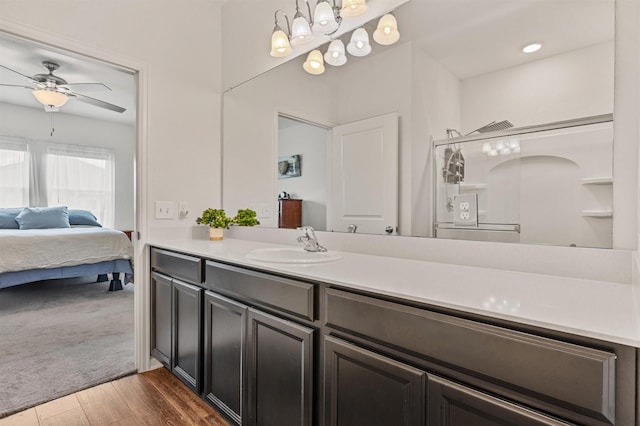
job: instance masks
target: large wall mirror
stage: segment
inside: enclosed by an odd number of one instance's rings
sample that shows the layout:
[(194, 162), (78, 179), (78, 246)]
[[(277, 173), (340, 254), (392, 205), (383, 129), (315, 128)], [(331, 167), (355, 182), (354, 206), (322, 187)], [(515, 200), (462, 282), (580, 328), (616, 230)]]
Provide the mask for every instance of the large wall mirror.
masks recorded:
[[(295, 58), (225, 92), (223, 102), (223, 207), (229, 211), (250, 207), (258, 212), (263, 227), (291, 227), (291, 222), (283, 223), (283, 205), (301, 199), (300, 223), (322, 230), (595, 247), (612, 247), (612, 186), (614, 43), (614, 0), (555, 1), (541, 0), (412, 0), (393, 10), (401, 35), (399, 43), (389, 46), (377, 45), (371, 37), (372, 53), (364, 57), (347, 56), (347, 63), (337, 68), (327, 64), (323, 75), (310, 75), (303, 70), (304, 57)], [(380, 122), (390, 123), (386, 135), (395, 132), (396, 144), (384, 145)], [(536, 53), (523, 53), (523, 47), (533, 42), (543, 45)], [(348, 146), (340, 143), (347, 135), (357, 135)], [(377, 23), (376, 19), (363, 27), (371, 34)], [(378, 198), (393, 205), (392, 214)], [(340, 37), (347, 44), (352, 33)]]

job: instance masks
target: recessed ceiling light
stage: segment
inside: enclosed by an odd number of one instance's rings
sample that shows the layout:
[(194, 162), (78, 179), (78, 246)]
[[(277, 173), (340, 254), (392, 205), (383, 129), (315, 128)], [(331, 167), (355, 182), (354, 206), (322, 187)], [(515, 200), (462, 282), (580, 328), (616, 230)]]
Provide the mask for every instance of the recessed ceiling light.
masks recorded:
[(542, 45), (539, 43), (532, 43), (522, 48), (522, 52), (527, 53), (532, 53), (537, 51), (541, 49)]

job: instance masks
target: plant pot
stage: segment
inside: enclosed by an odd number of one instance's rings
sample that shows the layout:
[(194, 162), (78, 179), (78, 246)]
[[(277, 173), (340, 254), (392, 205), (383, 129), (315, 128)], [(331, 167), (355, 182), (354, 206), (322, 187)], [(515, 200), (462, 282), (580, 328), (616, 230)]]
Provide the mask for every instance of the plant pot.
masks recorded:
[(210, 240), (217, 241), (223, 240), (223, 232), (224, 228), (220, 228), (210, 227), (210, 232), (209, 230), (210, 236)]

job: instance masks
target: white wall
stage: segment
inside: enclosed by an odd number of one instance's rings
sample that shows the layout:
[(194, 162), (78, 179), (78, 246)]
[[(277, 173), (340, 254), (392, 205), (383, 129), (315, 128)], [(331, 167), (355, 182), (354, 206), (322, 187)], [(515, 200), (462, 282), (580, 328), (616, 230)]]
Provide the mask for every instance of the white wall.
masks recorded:
[(433, 236), (433, 230), (431, 225), (433, 221), (434, 202), (433, 198), (434, 184), (432, 141), (446, 138), (446, 128), (460, 129), (461, 91), (460, 81), (449, 71), (427, 53), (421, 49), (414, 47), (413, 52), (412, 77), (412, 113), (414, 117), (412, 133), (411, 179), (412, 187), (412, 208), (411, 212), (412, 226), (410, 235), (417, 236)]
[[(604, 114), (613, 113), (614, 77), (614, 46), (612, 41), (561, 54), (524, 64), (462, 80), (462, 132), (467, 133), (493, 121), (509, 120), (516, 127), (528, 126)], [(523, 104), (522, 99), (527, 99), (527, 103)]]
[[(148, 150), (146, 159), (148, 186), (139, 189), (138, 197), (146, 197), (149, 207), (147, 217), (150, 234), (158, 234), (174, 228), (178, 234), (188, 235), (197, 214), (206, 208), (219, 205), (221, 196), (220, 155), (220, 129), (221, 41), (219, 4), (208, 0), (190, 0), (179, 2), (168, 0), (141, 0), (104, 2), (65, 0), (0, 0), (0, 28), (19, 26), (50, 34), (55, 39), (68, 40), (68, 44), (77, 44), (131, 59), (146, 66), (147, 76)], [(191, 213), (186, 220), (155, 220), (153, 209), (154, 201), (188, 201)]]
[[(328, 130), (311, 124), (298, 122), (294, 124), (279, 125), (278, 152), (278, 157), (301, 155), (301, 176), (282, 179), (278, 179), (278, 193), (285, 191), (293, 198), (303, 200), (302, 211), (302, 226), (311, 226), (316, 230), (326, 230), (327, 184), (327, 146)], [(280, 118), (279, 123), (283, 121), (292, 122), (292, 120)]]
[(228, 212), (234, 212), (238, 209), (252, 208), (258, 212), (265, 209), (269, 210), (269, 215), (259, 215), (260, 226), (277, 227), (277, 204), (278, 184), (276, 163), (278, 156), (278, 114), (280, 113), (331, 128), (337, 123), (336, 98), (328, 94), (339, 93), (335, 88), (335, 75), (330, 73), (319, 76), (312, 76), (303, 71), (301, 66), (302, 57), (281, 65), (277, 73), (266, 73), (244, 84), (226, 92), (224, 96), (224, 120), (223, 207)]
[[(136, 143), (134, 126), (120, 123), (103, 121), (68, 114), (47, 113), (41, 108), (33, 108), (0, 103), (0, 134), (50, 142), (110, 148), (114, 151), (115, 159), (115, 229), (132, 230), (134, 225), (134, 155)], [(53, 115), (55, 131), (51, 137), (51, 122)]]

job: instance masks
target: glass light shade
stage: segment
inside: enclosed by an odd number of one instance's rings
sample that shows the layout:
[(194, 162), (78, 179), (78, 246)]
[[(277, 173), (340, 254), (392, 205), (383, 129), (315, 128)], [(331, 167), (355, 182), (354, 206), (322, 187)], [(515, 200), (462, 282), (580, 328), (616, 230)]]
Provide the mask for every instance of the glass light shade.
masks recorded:
[(366, 4), (366, 0), (343, 0), (342, 4), (341, 13), (342, 17), (353, 17), (362, 15), (366, 13), (369, 7)]
[(291, 51), (291, 46), (288, 37), (284, 31), (278, 29), (273, 32), (271, 42), (271, 48), (270, 55), (273, 57), (283, 57), (288, 55)]
[(292, 23), (291, 30), (291, 40), (290, 42), (292, 46), (297, 46), (305, 44), (311, 41), (313, 37), (309, 23), (305, 17), (300, 14), (298, 14), (295, 18)]
[(316, 6), (314, 13), (314, 21), (312, 30), (317, 33), (331, 33), (338, 29), (339, 25), (335, 18), (334, 14), (333, 9), (330, 4), (326, 1), (320, 1)]
[(347, 50), (351, 55), (360, 57), (368, 55), (371, 51), (371, 46), (369, 40), (368, 34), (364, 28), (357, 28), (352, 34), (350, 42), (347, 46)]
[(342, 66), (347, 62), (347, 58), (345, 54), (345, 47), (342, 41), (338, 39), (331, 42), (326, 53), (325, 52), (324, 58), (327, 63), (333, 66)]
[(303, 69), (307, 72), (314, 75), (318, 75), (324, 73), (325, 70), (324, 63), (322, 54), (317, 48), (309, 53), (306, 60), (303, 65)]
[(68, 96), (62, 93), (55, 91), (50, 90), (46, 90), (34, 89), (32, 93), (37, 100), (42, 104), (46, 106), (59, 107), (63, 106), (68, 100)]
[(373, 37), (376, 42), (381, 45), (390, 45), (395, 43), (399, 40), (400, 36), (399, 32), (397, 28), (397, 22), (394, 16), (390, 14), (386, 14), (379, 20), (377, 28), (373, 33)]

